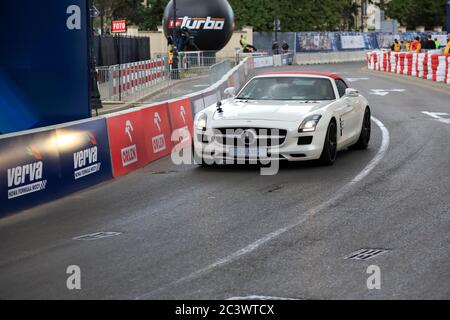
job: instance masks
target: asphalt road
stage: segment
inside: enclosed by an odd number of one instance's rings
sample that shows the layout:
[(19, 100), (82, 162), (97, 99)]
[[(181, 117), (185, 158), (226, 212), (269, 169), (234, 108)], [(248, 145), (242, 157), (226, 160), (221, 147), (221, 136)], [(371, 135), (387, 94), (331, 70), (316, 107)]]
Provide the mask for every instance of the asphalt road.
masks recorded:
[[(223, 299), (254, 296), (312, 299), (450, 299), (450, 123), (436, 121), (421, 111), (449, 113), (450, 90), (435, 89), (430, 82), (402, 81), (365, 71), (362, 63), (287, 68), (339, 72), (369, 99), (373, 114), (388, 129), (390, 141), (375, 123), (369, 151), (341, 151), (334, 167), (319, 167), (313, 164), (291, 164), (283, 166), (277, 176), (261, 176), (258, 167), (228, 167), (206, 169), (190, 165), (174, 166), (170, 159), (163, 159), (127, 176), (0, 220), (0, 299), (58, 299)], [(68, 265), (78, 265), (81, 269), (81, 290), (70, 291), (66, 287)], [(381, 273), (381, 290), (369, 290), (366, 284), (369, 265), (379, 266)], [(351, 253), (364, 248), (383, 249), (387, 251), (369, 260), (346, 259)], [(73, 240), (78, 236), (101, 231), (121, 232), (117, 236), (91, 241)]]

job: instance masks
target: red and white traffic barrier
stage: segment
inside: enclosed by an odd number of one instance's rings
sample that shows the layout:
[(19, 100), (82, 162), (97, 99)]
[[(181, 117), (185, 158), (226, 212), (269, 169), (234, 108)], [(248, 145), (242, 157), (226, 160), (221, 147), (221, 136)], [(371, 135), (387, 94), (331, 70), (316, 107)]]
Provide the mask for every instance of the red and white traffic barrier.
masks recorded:
[(438, 50), (430, 50), (423, 53), (407, 52), (375, 51), (368, 52), (366, 55), (368, 67), (371, 70), (381, 71), (412, 76), (444, 83), (450, 84), (450, 72), (449, 68), (450, 64), (450, 54), (447, 55), (443, 54)]
[(164, 80), (165, 78), (165, 69), (166, 67), (164, 58), (131, 63), (121, 64), (119, 71), (119, 66), (110, 67), (112, 68), (111, 74), (112, 78), (111, 86), (112, 84), (112, 94), (115, 98), (119, 94), (126, 95), (132, 94), (146, 88), (148, 88), (155, 84)]
[(450, 84), (450, 55), (447, 55), (447, 63), (446, 65), (447, 69), (445, 82), (448, 84)]

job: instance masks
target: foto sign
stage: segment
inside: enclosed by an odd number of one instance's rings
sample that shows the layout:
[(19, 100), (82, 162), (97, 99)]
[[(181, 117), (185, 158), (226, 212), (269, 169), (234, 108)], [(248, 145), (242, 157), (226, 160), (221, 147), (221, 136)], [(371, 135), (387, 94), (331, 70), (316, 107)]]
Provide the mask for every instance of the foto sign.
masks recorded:
[(112, 25), (111, 32), (114, 33), (127, 33), (126, 20), (115, 20), (117, 21), (112, 21)]

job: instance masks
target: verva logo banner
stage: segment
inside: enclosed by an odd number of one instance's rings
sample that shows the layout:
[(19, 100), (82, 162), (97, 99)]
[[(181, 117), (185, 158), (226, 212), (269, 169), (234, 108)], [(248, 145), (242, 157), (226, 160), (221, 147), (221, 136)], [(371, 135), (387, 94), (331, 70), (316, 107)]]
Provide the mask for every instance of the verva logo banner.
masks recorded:
[[(190, 99), (188, 98), (169, 102), (169, 114), (171, 123), (172, 135), (175, 130), (182, 132), (186, 130), (189, 134), (193, 134), (193, 117), (192, 113)], [(185, 136), (185, 134), (182, 135)]]
[(117, 21), (112, 21), (112, 25), (111, 32), (114, 33), (123, 33), (127, 32), (126, 20), (115, 20)]
[(108, 118), (107, 121), (108, 132), (110, 143), (110, 149), (113, 167), (114, 176), (119, 176), (124, 175), (148, 163), (148, 158), (145, 145), (143, 126), (141, 111), (135, 111), (124, 114)]
[(58, 188), (58, 180), (60, 176), (60, 168), (55, 131), (54, 130), (47, 132), (43, 132), (4, 139), (0, 139), (0, 214), (15, 210), (19, 210), (55, 197), (62, 192)]
[(111, 178), (112, 173), (107, 132), (105, 119), (92, 120), (56, 130), (58, 148), (60, 155), (62, 184), (65, 189), (73, 191), (104, 181)]
[(34, 146), (28, 146), (26, 151), (30, 158), (28, 163), (7, 169), (8, 199), (11, 199), (24, 196), (28, 194), (45, 190), (47, 182), (48, 181), (43, 179), (44, 164), (42, 160), (42, 156), (40, 150)]
[(150, 161), (154, 161), (170, 154), (172, 148), (171, 137), (171, 129), (168, 111), (168, 106), (165, 102), (164, 104), (152, 106), (141, 110), (143, 122), (145, 140), (147, 152)]
[(83, 134), (85, 139), (90, 142), (92, 146), (79, 151), (73, 152), (74, 174), (74, 179), (77, 180), (100, 171), (101, 164), (98, 160), (98, 149), (96, 140), (94, 134), (91, 132), (87, 132)]
[[(179, 28), (185, 27), (192, 30), (223, 30), (225, 25), (225, 18), (213, 18), (209, 16), (205, 18), (192, 18), (188, 16), (184, 16), (183, 18), (177, 18), (176, 22)], [(173, 19), (171, 19), (168, 26), (172, 30), (174, 26)]]

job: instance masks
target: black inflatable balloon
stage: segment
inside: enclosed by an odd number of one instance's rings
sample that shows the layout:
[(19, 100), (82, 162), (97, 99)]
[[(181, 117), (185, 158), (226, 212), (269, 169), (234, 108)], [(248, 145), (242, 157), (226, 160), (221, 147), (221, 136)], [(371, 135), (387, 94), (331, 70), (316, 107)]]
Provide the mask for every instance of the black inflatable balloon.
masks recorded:
[[(180, 28), (187, 27), (189, 30), (195, 44), (199, 50), (205, 51), (209, 50), (216, 51), (221, 50), (229, 42), (234, 30), (234, 14), (232, 9), (227, 0), (176, 0), (177, 14), (177, 20)], [(173, 35), (173, 0), (171, 0), (165, 8), (163, 19), (163, 27), (166, 38)]]

